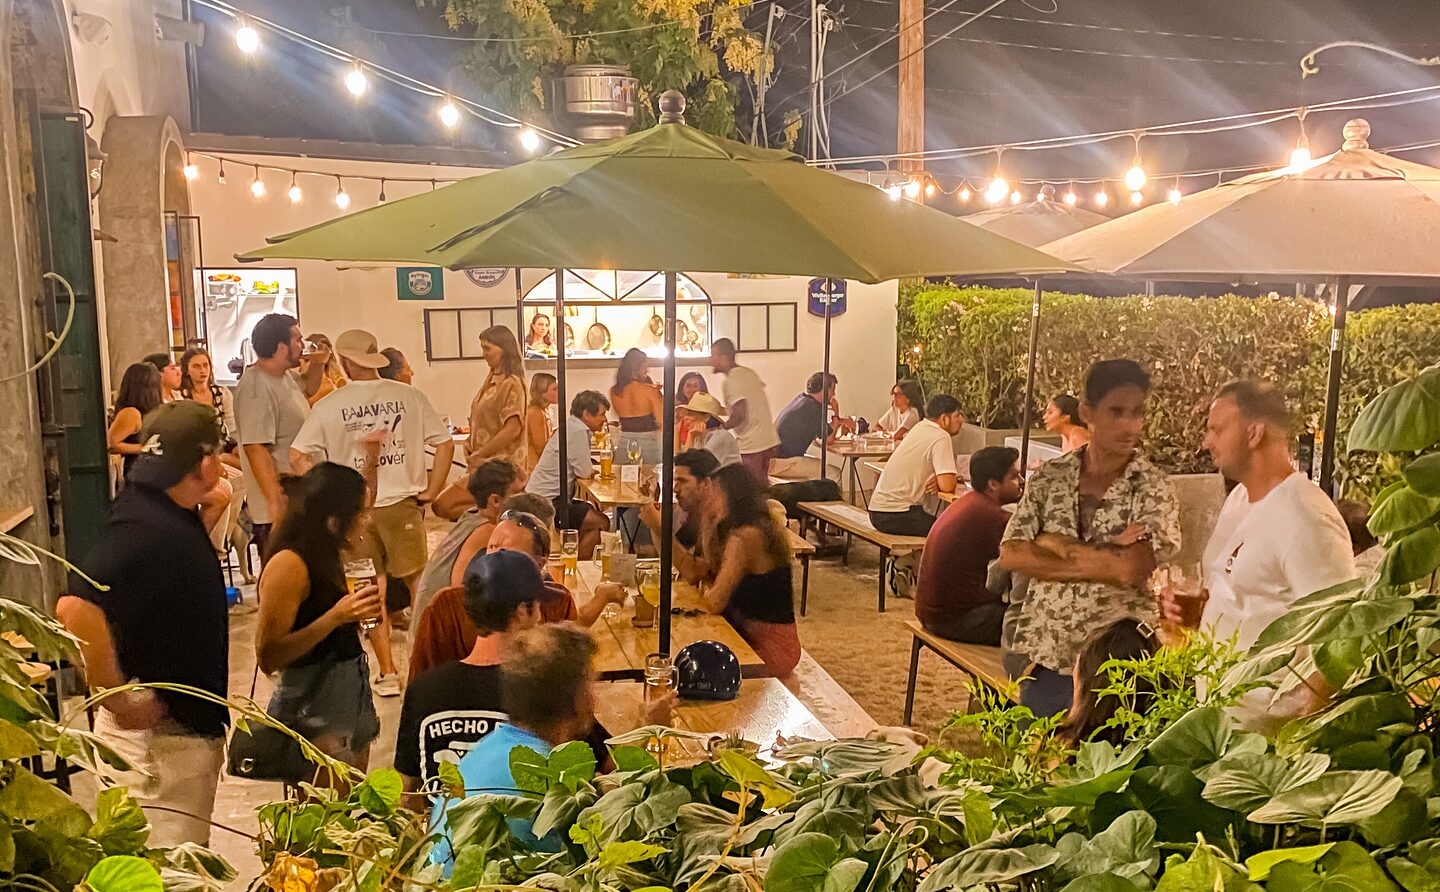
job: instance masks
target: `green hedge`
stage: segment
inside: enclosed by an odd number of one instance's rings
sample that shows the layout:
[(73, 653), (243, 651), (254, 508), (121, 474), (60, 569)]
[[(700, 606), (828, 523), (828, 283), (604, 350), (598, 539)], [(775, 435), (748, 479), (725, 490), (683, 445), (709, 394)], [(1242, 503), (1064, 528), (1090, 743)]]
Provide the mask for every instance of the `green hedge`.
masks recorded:
[[(1310, 427), (1318, 428), (1323, 404), (1330, 317), (1316, 302), (1286, 298), (1089, 297), (1046, 292), (1037, 368), (1037, 418), (1050, 394), (1078, 391), (1087, 367), (1098, 359), (1129, 356), (1152, 371), (1156, 393), (1147, 424), (1147, 450), (1164, 468), (1179, 473), (1213, 469), (1201, 446), (1208, 402), (1220, 384), (1240, 376), (1278, 383)], [(1029, 317), (1032, 294), (1029, 290), (939, 286), (909, 286), (901, 290), (900, 341), (903, 350), (920, 345), (916, 370), (930, 391), (956, 394), (976, 424), (996, 428), (1019, 427), (1024, 397)], [(1421, 369), (1440, 360), (1440, 305), (1417, 305), (1358, 312), (1351, 317), (1341, 423), (1342, 434), (1362, 405), (1386, 386), (1412, 377)], [(1374, 490), (1374, 460), (1362, 458), (1340, 472), (1362, 492)]]

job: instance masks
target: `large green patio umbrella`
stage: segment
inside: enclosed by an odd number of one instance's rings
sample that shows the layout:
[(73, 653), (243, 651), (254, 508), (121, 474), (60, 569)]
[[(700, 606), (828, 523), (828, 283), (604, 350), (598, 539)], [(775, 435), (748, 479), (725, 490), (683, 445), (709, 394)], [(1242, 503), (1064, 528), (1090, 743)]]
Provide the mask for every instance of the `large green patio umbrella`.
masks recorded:
[[(952, 275), (1036, 275), (1075, 271), (1079, 268), (923, 205), (891, 199), (878, 189), (808, 166), (793, 153), (751, 147), (683, 126), (684, 97), (673, 91), (662, 97), (659, 125), (609, 142), (577, 147), (270, 239), (271, 246), (237, 256), (239, 260), (298, 259), (426, 264), (451, 268), (502, 267), (556, 268), (557, 313), (562, 312), (565, 268), (665, 271), (664, 461), (661, 540), (671, 542), (674, 433), (676, 278), (677, 271), (793, 275), (876, 282), (905, 277)], [(660, 648), (669, 648), (670, 553), (661, 545)], [(564, 406), (564, 350), (560, 350), (556, 367)], [(568, 478), (566, 437), (560, 436), (560, 468)]]

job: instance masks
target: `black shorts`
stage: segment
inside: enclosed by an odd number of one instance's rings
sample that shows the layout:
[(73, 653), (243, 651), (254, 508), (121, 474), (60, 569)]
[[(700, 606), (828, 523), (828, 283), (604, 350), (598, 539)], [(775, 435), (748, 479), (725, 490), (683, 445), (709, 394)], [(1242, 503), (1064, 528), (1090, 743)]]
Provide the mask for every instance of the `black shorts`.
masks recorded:
[(596, 510), (589, 502), (571, 499), (570, 504), (570, 511), (568, 522), (564, 520), (561, 510), (563, 499), (559, 497), (551, 500), (556, 512), (556, 529), (562, 529), (579, 530), (590, 511)]

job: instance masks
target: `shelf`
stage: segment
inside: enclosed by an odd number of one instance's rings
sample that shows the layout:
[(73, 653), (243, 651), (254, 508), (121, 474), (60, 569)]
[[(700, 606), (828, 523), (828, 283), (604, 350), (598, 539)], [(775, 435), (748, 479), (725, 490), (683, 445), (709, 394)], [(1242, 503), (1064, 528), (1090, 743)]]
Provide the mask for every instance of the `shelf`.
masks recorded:
[(30, 506), (16, 508), (8, 508), (0, 507), (0, 533), (9, 533), (22, 522), (34, 516), (34, 509)]

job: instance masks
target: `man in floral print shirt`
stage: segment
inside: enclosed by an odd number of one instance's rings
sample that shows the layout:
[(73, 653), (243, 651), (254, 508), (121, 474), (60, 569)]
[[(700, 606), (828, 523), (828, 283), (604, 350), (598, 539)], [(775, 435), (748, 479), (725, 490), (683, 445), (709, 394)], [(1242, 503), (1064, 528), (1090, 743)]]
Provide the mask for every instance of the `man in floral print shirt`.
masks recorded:
[(1001, 566), (1033, 577), (1016, 625), (1014, 648), (1035, 662), (1021, 686), (1021, 702), (1042, 717), (1067, 710), (1072, 700), (1074, 661), (1086, 636), (1117, 619), (1130, 616), (1152, 623), (1158, 622), (1157, 606), (1147, 583), (1155, 567), (1178, 552), (1180, 545), (1179, 509), (1167, 476), (1138, 453), (1151, 379), (1133, 360), (1116, 359), (1098, 362), (1087, 372), (1081, 414), (1094, 433), (1091, 444), (1045, 464), (1030, 477), (1023, 497), (1006, 530), (1000, 557)]

